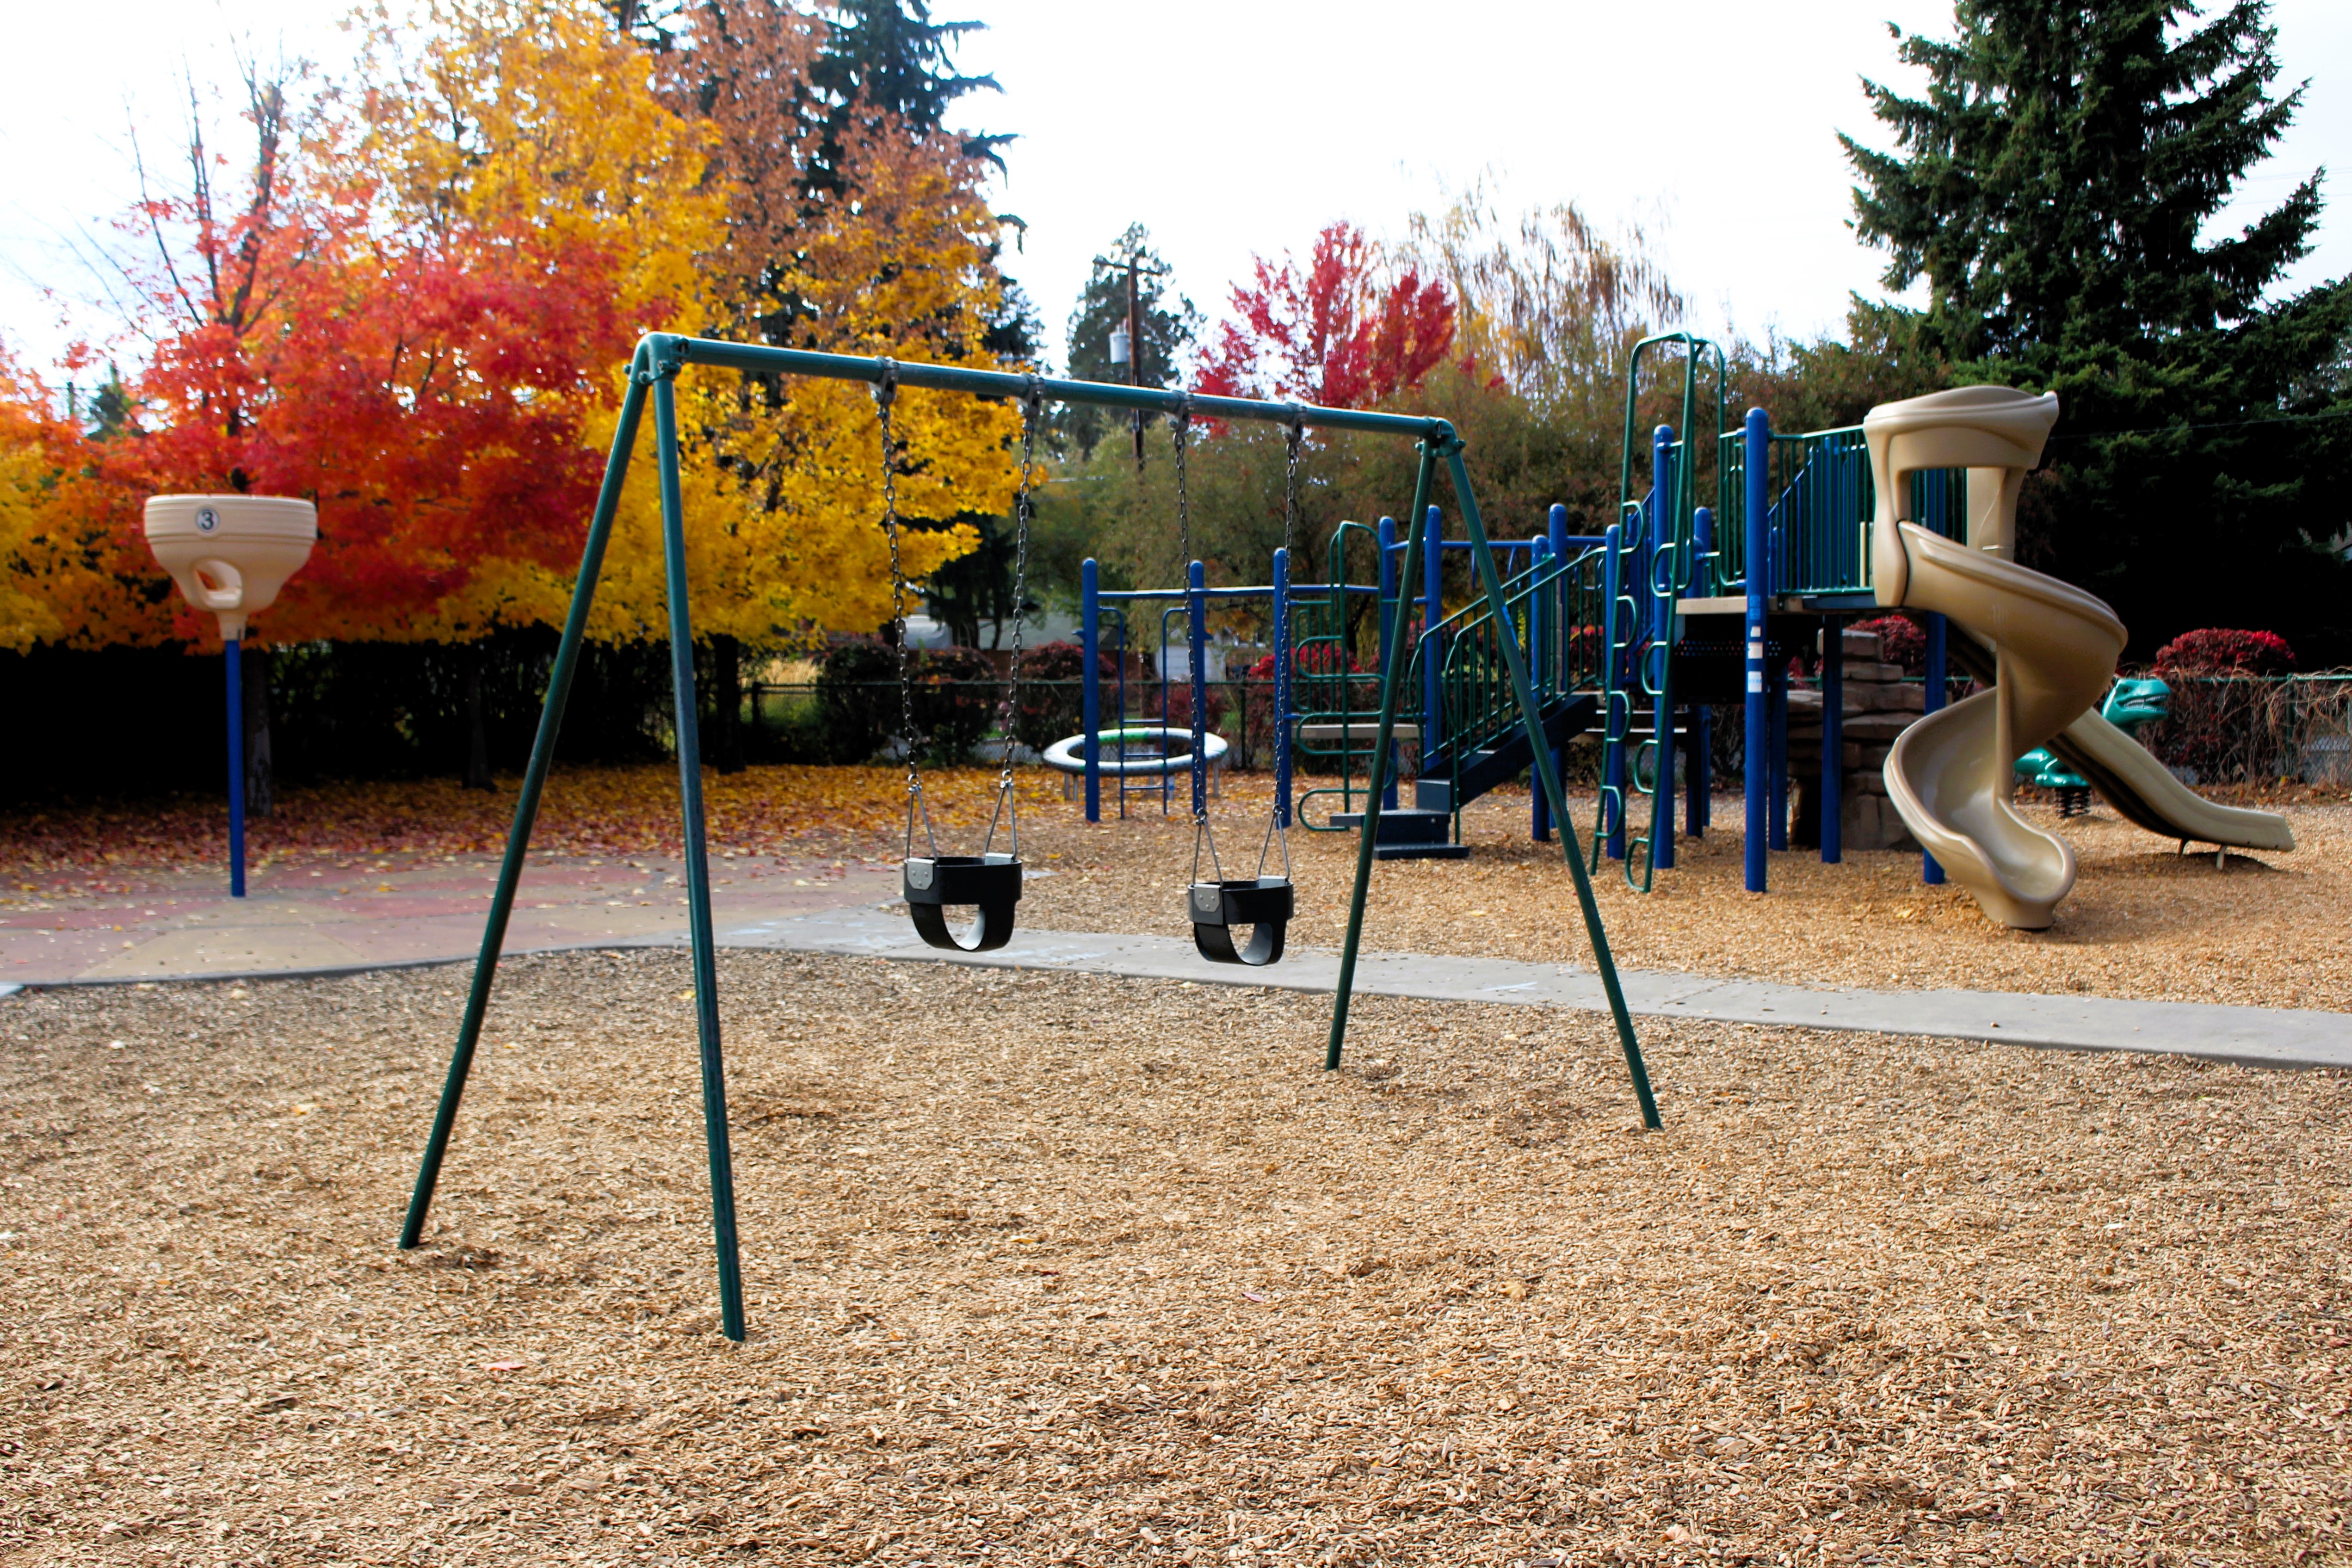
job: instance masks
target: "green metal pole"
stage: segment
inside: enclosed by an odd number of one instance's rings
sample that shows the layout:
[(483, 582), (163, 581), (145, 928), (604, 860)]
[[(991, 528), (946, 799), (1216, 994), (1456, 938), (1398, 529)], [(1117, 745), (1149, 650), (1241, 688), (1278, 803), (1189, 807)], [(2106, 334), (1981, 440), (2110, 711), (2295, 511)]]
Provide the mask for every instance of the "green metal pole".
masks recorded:
[(679, 765), (693, 977), (722, 1332), (732, 1342), (745, 1339), (740, 1257), (721, 1051), (698, 743), (698, 733), (675, 412), (676, 360), (664, 364), (654, 390), (667, 594), (672, 652), (676, 742)]
[(642, 348), (633, 364), (605, 472), (589, 527), (580, 569), (491, 904), (464, 1016), (400, 1238), (404, 1250), (418, 1247), (480, 1034), (529, 843), (570, 692), (611, 529), (639, 427), (646, 397), (647, 357)]
[[(1406, 531), (1406, 548), (1386, 645), (1391, 654), (1383, 676), (1377, 738), (1370, 767), (1366, 804), (1360, 817), (1360, 837), (1349, 914), (1336, 992), (1332, 1022), (1327, 1047), (1326, 1068), (1335, 1070), (1339, 1067), (1386, 781), (1385, 771), (1391, 752), (1401, 675), (1411, 664), (1412, 649), (1406, 639), (1411, 598), (1405, 587), (1412, 579), (1414, 554), (1435, 473), (1436, 453), (1432, 440), (1421, 441), (1411, 526)], [(1343, 639), (1340, 679), (1345, 681)]]
[(1503, 634), (1497, 638), (1532, 752), (1535, 768), (1557, 823), (1599, 970), (1645, 1126), (1654, 1131), (1663, 1127), (1589, 877), (1577, 847), (1559, 773), (1546, 741), (1541, 717), (1534, 700), (1525, 658), (1511, 632), (1507, 601), (1461, 455), (1463, 446), (1457, 441), (1446, 445), (1445, 455), (1492, 618)]

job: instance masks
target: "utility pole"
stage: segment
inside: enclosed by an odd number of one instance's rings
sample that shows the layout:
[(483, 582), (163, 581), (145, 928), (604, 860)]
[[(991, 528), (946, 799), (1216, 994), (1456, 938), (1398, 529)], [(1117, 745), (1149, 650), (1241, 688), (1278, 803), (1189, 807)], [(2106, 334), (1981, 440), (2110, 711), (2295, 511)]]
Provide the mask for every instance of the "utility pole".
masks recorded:
[[(1130, 385), (1141, 386), (1140, 366), (1143, 340), (1139, 294), (1140, 276), (1167, 277), (1168, 269), (1142, 268), (1139, 258), (1131, 256), (1124, 264), (1098, 257), (1092, 263), (1097, 268), (1125, 269), (1127, 277), (1127, 314), (1123, 331), (1115, 329), (1109, 347), (1109, 359), (1114, 367), (1123, 363), (1128, 369)], [(1139, 477), (1144, 464), (1144, 416), (1139, 409), (1129, 415), (1135, 464)]]

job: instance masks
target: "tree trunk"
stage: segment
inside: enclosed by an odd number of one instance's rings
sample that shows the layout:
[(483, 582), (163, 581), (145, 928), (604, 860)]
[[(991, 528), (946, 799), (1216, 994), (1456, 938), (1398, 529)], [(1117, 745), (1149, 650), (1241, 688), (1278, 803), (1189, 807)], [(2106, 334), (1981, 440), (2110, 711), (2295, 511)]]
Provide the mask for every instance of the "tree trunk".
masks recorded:
[(482, 642), (467, 645), (465, 686), (465, 705), (468, 735), (467, 755), (460, 786), (466, 790), (495, 791), (488, 754), (483, 698), (483, 668), (488, 657)]
[(740, 674), (740, 646), (734, 637), (723, 635), (713, 637), (714, 662), (716, 666), (714, 724), (705, 748), (707, 760), (715, 771), (726, 774), (742, 771), (745, 765), (740, 723), (742, 695)]
[(269, 647), (243, 648), (241, 703), (244, 738), (246, 814), (249, 819), (271, 816), (274, 804), (274, 770), (271, 747), (270, 675), (275, 658)]

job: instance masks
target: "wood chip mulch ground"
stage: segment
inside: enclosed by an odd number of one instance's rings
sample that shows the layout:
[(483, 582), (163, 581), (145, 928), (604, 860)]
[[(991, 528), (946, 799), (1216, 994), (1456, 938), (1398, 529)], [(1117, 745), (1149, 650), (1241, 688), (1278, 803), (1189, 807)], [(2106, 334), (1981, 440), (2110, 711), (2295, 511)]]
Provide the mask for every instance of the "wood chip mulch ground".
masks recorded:
[(467, 979), (465, 967), (294, 982), (29, 993), (1, 1002), (0, 1562), (17, 1563), (1911, 1563), (2240, 1564), (2347, 1561), (2352, 1346), (2347, 1076), (1688, 1023), (1645, 1029), (1667, 1131), (1639, 1132), (1612, 1037), (1583, 1016), (1366, 999), (1345, 1071), (1319, 1070), (1327, 1001), (1263, 990), (735, 953), (721, 964), (752, 1338), (717, 1337), (687, 964), (675, 952), (519, 960), (509, 967), (425, 1249), (391, 1248)]
[[(1924, 885), (1917, 853), (1854, 852), (1828, 866), (1811, 849), (1772, 854), (1768, 895), (1744, 891), (1740, 801), (1721, 796), (1705, 838), (1678, 841), (1676, 868), (1657, 872), (1646, 896), (1626, 886), (1621, 862), (1604, 861), (1594, 879), (1612, 949), (1627, 967), (1896, 990), (1964, 988), (2352, 1011), (2352, 805), (2282, 805), (2299, 844), (2292, 853), (2187, 854), (2095, 806), (2092, 816), (2062, 822), (2054, 807), (2029, 804), (2023, 814), (2076, 847), (2081, 877), (2050, 931), (2015, 932), (1990, 923), (1961, 887)], [(1464, 814), (1469, 860), (1379, 863), (1363, 940), (1370, 949), (1497, 956), (1589, 965), (1590, 951), (1559, 847), (1531, 842), (1524, 792), (1485, 797)], [(1023, 821), (1033, 864), (1057, 870), (1026, 890), (1023, 919), (1066, 930), (1184, 932), (1180, 915), (1194, 833), (1185, 818), (1161, 818), (1155, 800), (1135, 802), (1130, 820), (1087, 826), (1076, 806), (1030, 807)], [(1288, 844), (1300, 892), (1290, 942), (1336, 948), (1343, 937), (1357, 848), (1353, 835), (1293, 831)], [(1217, 847), (1232, 875), (1255, 867), (1270, 788), (1242, 777), (1212, 815)], [(1589, 826), (1591, 801), (1570, 803)]]

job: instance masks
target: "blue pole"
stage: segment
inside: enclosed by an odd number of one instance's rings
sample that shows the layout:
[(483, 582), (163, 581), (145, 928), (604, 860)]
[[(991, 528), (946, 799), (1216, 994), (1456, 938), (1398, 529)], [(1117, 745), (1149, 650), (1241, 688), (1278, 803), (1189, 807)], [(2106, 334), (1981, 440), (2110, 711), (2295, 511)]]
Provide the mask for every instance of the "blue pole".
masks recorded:
[(1746, 889), (1759, 894), (1768, 890), (1768, 827), (1769, 744), (1764, 658), (1769, 591), (1768, 479), (1770, 427), (1763, 409), (1749, 409), (1744, 422), (1746, 605), (1745, 609), (1744, 779), (1745, 808), (1744, 870)]
[[(1390, 552), (1395, 541), (1396, 523), (1391, 517), (1380, 518), (1376, 535), (1378, 546), (1379, 667), (1385, 678), (1391, 652), (1393, 608), (1400, 593), (1396, 564)], [(1382, 796), (1383, 810), (1394, 810), (1398, 805), (1399, 748), (1393, 746), (1384, 763), (1386, 784)], [(1339, 624), (1344, 628), (1346, 619), (1343, 597), (1339, 613)]]
[[(1923, 706), (1926, 712), (1934, 712), (1946, 704), (1948, 636), (1945, 616), (1930, 612), (1926, 617), (1926, 689)], [(1932, 855), (1922, 851), (1922, 880), (1928, 885), (1942, 885), (1946, 879), (1943, 869)]]
[(1276, 796), (1275, 808), (1276, 826), (1286, 829), (1292, 819), (1293, 762), (1290, 735), (1296, 719), (1291, 663), (1289, 587), (1290, 552), (1286, 547), (1275, 551), (1273, 572), (1273, 612), (1274, 709)]
[[(1696, 704), (1689, 710), (1685, 770), (1685, 835), (1700, 837), (1708, 826), (1711, 804), (1711, 709), (1704, 704)], [(1714, 550), (1713, 509), (1701, 507), (1695, 510), (1693, 533), (1694, 548), (1692, 592), (1703, 596), (1712, 585), (1710, 559)]]
[[(1443, 741), (1441, 679), (1444, 652), (1436, 639), (1424, 637), (1421, 644), (1423, 653), (1421, 750), (1422, 766), (1425, 772)], [(1444, 617), (1442, 595), (1443, 534), (1440, 509), (1430, 505), (1425, 513), (1426, 550), (1423, 576), (1423, 633), (1438, 626)]]
[[(1558, 612), (1546, 594), (1534, 594), (1529, 597), (1528, 626), (1531, 688), (1540, 707), (1548, 702), (1552, 688), (1549, 653), (1551, 638), (1549, 627)], [(1548, 842), (1551, 834), (1547, 797), (1541, 787), (1531, 788), (1531, 839), (1537, 843)], [(1551, 559), (1549, 541), (1538, 539), (1531, 553), (1531, 566), (1539, 567)]]
[(1192, 797), (1193, 816), (1197, 822), (1206, 816), (1207, 771), (1205, 752), (1206, 654), (1205, 581), (1203, 563), (1194, 559), (1188, 566), (1187, 608), (1192, 718)]
[(1652, 864), (1654, 868), (1672, 868), (1675, 862), (1674, 791), (1675, 747), (1672, 670), (1676, 590), (1675, 549), (1681, 507), (1675, 489), (1673, 459), (1674, 430), (1662, 424), (1654, 432), (1651, 549), (1645, 583), (1651, 601), (1651, 646), (1645, 657), (1654, 664), (1655, 692), (1653, 704), (1654, 777)]
[(1625, 745), (1630, 729), (1631, 693), (1626, 689), (1626, 667), (1618, 651), (1622, 616), (1621, 602), (1624, 523), (1621, 521), (1607, 527), (1603, 557), (1603, 715), (1604, 753), (1602, 814), (1606, 853), (1611, 858), (1622, 860), (1625, 854)]
[(245, 865), (245, 775), (242, 715), (241, 637), (232, 637), (225, 639), (225, 664), (227, 703), (227, 733), (230, 885), (232, 898), (247, 897)]
[[(1552, 672), (1552, 689), (1564, 698), (1570, 695), (1568, 640), (1574, 633), (1570, 619), (1572, 607), (1568, 576), (1564, 574), (1558, 579), (1552, 599), (1555, 611), (1550, 622), (1552, 631), (1547, 655)], [(1548, 510), (1547, 530), (1552, 561), (1564, 563), (1568, 559), (1568, 510), (1563, 504), (1554, 503)], [(1555, 773), (1565, 775), (1565, 751), (1554, 747), (1552, 753)], [(1532, 794), (1549, 818), (1549, 803), (1541, 790), (1530, 790)]]
[(1084, 560), (1081, 567), (1083, 681), (1082, 717), (1086, 821), (1100, 822), (1101, 780), (1099, 739), (1101, 698), (1098, 667), (1099, 641), (1099, 590), (1097, 561), (1090, 557)]
[(1828, 617), (1822, 626), (1821, 759), (1818, 798), (1820, 814), (1819, 840), (1822, 861), (1833, 865), (1842, 859), (1843, 706), (1843, 623)]

